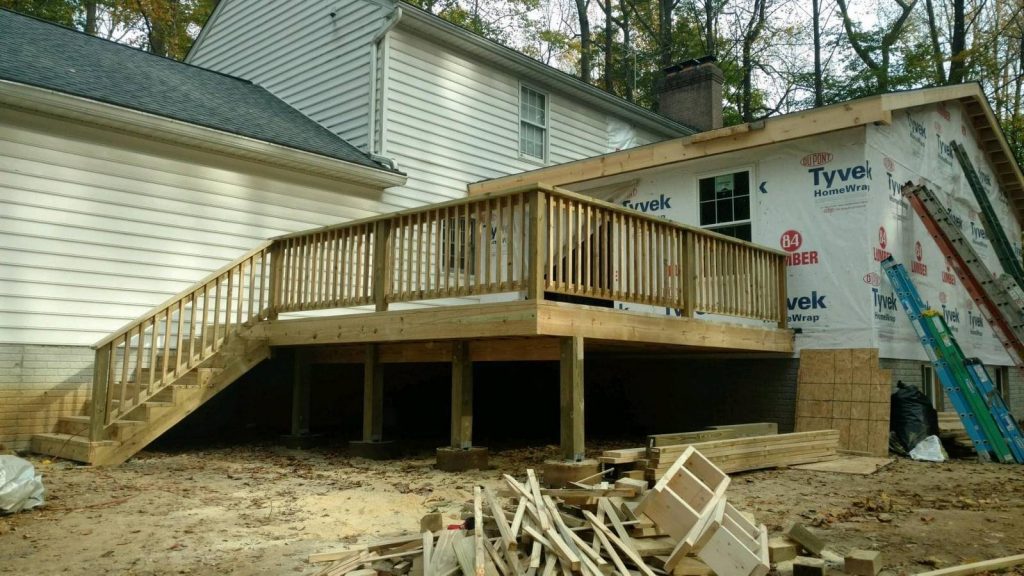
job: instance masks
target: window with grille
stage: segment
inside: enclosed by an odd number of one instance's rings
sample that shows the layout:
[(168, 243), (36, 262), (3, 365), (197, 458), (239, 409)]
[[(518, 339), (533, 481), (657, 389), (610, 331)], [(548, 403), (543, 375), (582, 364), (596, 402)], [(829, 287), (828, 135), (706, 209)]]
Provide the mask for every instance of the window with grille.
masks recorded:
[(703, 178), (699, 179), (699, 210), (701, 227), (746, 241), (751, 241), (750, 178), (750, 172), (742, 171)]
[(444, 244), (447, 248), (447, 260), (446, 264), (449, 271), (458, 271), (470, 275), (475, 274), (475, 260), (476, 220), (471, 218), (467, 228), (467, 221), (465, 217), (445, 219), (442, 231)]
[(525, 86), (521, 86), (520, 101), (520, 155), (544, 161), (547, 157), (547, 95)]

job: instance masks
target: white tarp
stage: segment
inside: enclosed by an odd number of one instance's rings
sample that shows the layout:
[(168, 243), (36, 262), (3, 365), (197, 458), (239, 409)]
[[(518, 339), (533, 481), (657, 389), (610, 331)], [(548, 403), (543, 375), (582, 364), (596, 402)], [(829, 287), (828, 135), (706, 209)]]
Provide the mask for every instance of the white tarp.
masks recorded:
[(34, 467), (30, 462), (16, 456), (0, 455), (0, 514), (6, 514), (13, 513), (34, 508), (43, 504), (45, 490), (42, 481), (41, 475), (36, 474)]

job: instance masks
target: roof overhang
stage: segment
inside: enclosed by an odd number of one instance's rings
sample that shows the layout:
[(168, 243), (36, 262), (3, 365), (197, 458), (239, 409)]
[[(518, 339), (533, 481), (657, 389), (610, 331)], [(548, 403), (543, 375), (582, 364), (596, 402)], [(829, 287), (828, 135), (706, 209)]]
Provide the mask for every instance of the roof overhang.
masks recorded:
[(407, 179), (404, 174), (373, 168), (227, 132), (42, 88), (0, 79), (0, 103), (17, 108), (112, 129), (152, 139), (220, 153), (282, 168), (366, 186), (383, 188), (404, 185)]
[(536, 170), (470, 184), (468, 190), (470, 195), (498, 192), (538, 182), (554, 186), (568, 186), (598, 179), (651, 169), (741, 150), (745, 150), (871, 124), (890, 124), (894, 111), (946, 101), (960, 102), (981, 146), (991, 161), (1001, 188), (1013, 204), (1019, 221), (1024, 221), (1024, 176), (978, 83), (917, 90), (874, 96), (710, 131)]
[(443, 19), (404, 2), (398, 2), (402, 9), (402, 16), (398, 23), (399, 28), (408, 30), (446, 46), (456, 47), (517, 77), (571, 97), (605, 112), (625, 117), (638, 126), (669, 137), (693, 134), (695, 130), (664, 117), (582, 81), (571, 75), (544, 64), (530, 57), (450, 23)]

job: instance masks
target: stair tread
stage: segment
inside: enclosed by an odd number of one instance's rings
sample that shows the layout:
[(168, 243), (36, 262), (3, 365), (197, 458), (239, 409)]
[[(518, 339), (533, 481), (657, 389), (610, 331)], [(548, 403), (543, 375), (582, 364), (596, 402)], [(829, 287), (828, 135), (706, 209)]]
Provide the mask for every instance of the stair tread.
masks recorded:
[(69, 434), (50, 432), (52, 433), (42, 433), (33, 435), (36, 437), (78, 444), (87, 444), (95, 446), (115, 446), (119, 444), (118, 442), (111, 440), (91, 441), (85, 436), (74, 434)]

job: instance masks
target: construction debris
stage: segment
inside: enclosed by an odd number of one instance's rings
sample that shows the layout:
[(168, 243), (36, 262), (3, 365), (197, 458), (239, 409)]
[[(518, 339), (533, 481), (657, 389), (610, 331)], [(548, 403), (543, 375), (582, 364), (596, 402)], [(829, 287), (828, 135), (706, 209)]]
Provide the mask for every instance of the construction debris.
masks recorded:
[(844, 570), (848, 575), (863, 576), (876, 576), (881, 570), (882, 566), (881, 557), (881, 553), (877, 551), (863, 550), (852, 550), (845, 558)]
[[(693, 447), (684, 450), (651, 489), (641, 480), (621, 479), (614, 484), (577, 485), (567, 489), (543, 489), (531, 468), (523, 481), (505, 474), (506, 488), (498, 493), (476, 486), (471, 515), (463, 525), (398, 537), (344, 550), (311, 555), (309, 562), (333, 562), (317, 574), (325, 576), (361, 576), (368, 567), (380, 575), (405, 576), (550, 576), (577, 573), (586, 576), (653, 576), (657, 574), (740, 576), (764, 576), (769, 570), (767, 530), (736, 510), (725, 498), (730, 477)], [(437, 526), (434, 518), (424, 518), (424, 525)]]

